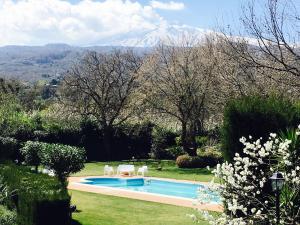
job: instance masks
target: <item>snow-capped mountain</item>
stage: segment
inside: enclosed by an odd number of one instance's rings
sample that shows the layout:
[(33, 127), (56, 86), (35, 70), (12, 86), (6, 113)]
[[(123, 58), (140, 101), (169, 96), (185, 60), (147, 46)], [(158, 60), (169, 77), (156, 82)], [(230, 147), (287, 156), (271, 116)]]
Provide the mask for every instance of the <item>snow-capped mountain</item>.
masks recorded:
[(156, 45), (161, 42), (170, 42), (170, 40), (175, 41), (183, 36), (190, 37), (202, 39), (206, 35), (214, 32), (210, 30), (206, 30), (189, 26), (183, 25), (167, 25), (163, 26), (144, 32), (138, 32), (130, 33), (108, 40), (104, 45), (115, 46), (119, 46), (142, 47), (152, 47)]
[(136, 51), (142, 52), (145, 51), (161, 42), (166, 42), (171, 45), (170, 40), (175, 41), (183, 37), (201, 38), (208, 34), (212, 33), (212, 31), (186, 26), (172, 25), (166, 25), (144, 32), (134, 32), (125, 34), (104, 40), (100, 40), (92, 46), (81, 47), (77, 46), (72, 46), (65, 44), (49, 44), (42, 46), (8, 46), (0, 47), (0, 76), (21, 78), (22, 80), (33, 81), (41, 79), (50, 79), (58, 77), (66, 71), (75, 61), (79, 59), (88, 51), (108, 52), (116, 48), (135, 47)]

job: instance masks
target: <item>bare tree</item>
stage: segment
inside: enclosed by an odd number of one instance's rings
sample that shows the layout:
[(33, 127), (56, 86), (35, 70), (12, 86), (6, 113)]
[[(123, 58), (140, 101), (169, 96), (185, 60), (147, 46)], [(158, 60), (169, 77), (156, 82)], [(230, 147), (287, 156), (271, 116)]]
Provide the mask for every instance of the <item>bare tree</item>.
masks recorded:
[(93, 117), (99, 124), (103, 131), (103, 137), (106, 154), (110, 158), (111, 140), (112, 130), (113, 126), (121, 123), (128, 119), (134, 112), (134, 104), (137, 99), (133, 97), (139, 87), (138, 76), (138, 71), (142, 64), (142, 58), (130, 50), (122, 51), (116, 50), (107, 54), (101, 54), (94, 52), (87, 53), (84, 58), (69, 71), (65, 77), (61, 90), (62, 98), (64, 104), (72, 113), (81, 115), (85, 117)]
[(160, 44), (149, 58), (144, 70), (148, 80), (145, 84), (146, 101), (155, 112), (166, 114), (176, 119), (181, 123), (182, 133), (182, 141), (183, 149), (190, 155), (195, 156), (197, 147), (195, 142), (196, 128), (197, 124), (203, 125), (204, 120), (207, 115), (207, 106), (212, 97), (211, 93), (214, 80), (214, 76), (215, 60), (209, 57), (212, 52), (212, 46), (208, 43), (201, 45), (196, 44), (195, 40), (183, 37), (180, 43), (171, 43), (170, 45)]
[(300, 50), (299, 45), (300, 41), (299, 34), (300, 16), (297, 10), (290, 0), (266, 0), (265, 10), (263, 15), (255, 10), (258, 3), (252, 2), (245, 8), (242, 20), (246, 31), (243, 35), (248, 37), (240, 38), (234, 38), (232, 34), (228, 34), (223, 35), (227, 47), (224, 52), (233, 60), (248, 70), (252, 70), (251, 74), (255, 74), (257, 80), (256, 84), (261, 86), (261, 90), (271, 87), (282, 92), (298, 93), (300, 86)]

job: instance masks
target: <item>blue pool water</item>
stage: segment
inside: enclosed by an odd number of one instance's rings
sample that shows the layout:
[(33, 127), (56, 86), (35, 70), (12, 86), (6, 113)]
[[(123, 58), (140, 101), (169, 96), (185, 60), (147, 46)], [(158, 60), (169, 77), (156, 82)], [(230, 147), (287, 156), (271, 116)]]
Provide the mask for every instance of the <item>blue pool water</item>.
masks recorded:
[[(174, 182), (154, 179), (134, 178), (122, 179), (124, 178), (87, 178), (82, 183), (91, 185), (100, 186), (110, 187), (124, 189), (135, 191), (152, 193), (185, 198), (196, 199), (197, 197), (197, 192), (199, 188), (205, 188), (205, 186), (200, 184), (187, 183), (179, 182)], [(212, 203), (220, 203), (220, 199), (217, 193), (210, 192), (211, 196), (210, 199), (212, 199)]]

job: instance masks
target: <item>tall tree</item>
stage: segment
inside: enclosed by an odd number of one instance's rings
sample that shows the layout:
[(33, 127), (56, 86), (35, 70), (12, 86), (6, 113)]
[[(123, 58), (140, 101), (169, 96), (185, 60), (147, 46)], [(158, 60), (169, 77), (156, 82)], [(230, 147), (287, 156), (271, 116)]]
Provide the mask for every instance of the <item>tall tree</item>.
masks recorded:
[[(257, 82), (258, 85), (263, 82), (264, 90), (269, 86), (278, 91), (292, 95), (299, 95), (300, 85), (300, 72), (299, 33), (300, 17), (299, 12), (291, 0), (267, 0), (263, 1), (253, 1), (247, 6), (244, 9), (242, 20), (245, 30), (243, 33), (244, 38), (233, 38), (232, 34), (226, 34), (222, 36), (224, 39), (227, 47), (224, 52), (232, 59), (236, 61), (238, 65), (243, 65), (247, 70), (251, 69), (253, 74), (257, 77), (264, 77)], [(258, 7), (260, 3), (265, 5), (262, 7)]]
[(199, 46), (193, 38), (187, 38), (183, 37), (179, 43), (172, 43), (167, 45), (163, 44), (159, 45), (149, 58), (144, 70), (147, 81), (145, 84), (146, 101), (155, 112), (166, 114), (174, 118), (181, 123), (181, 135), (183, 148), (189, 155), (196, 156), (196, 144), (195, 140), (197, 123), (202, 125), (207, 115), (207, 109), (208, 103), (211, 99), (214, 80), (214, 76), (215, 60), (210, 56), (212, 49), (212, 44), (208, 42)]
[(120, 51), (116, 50), (110, 53), (105, 53), (88, 52), (85, 56), (79, 63), (73, 66), (71, 70), (67, 73), (64, 79), (61, 90), (62, 98), (64, 104), (72, 113), (81, 115), (85, 117), (92, 117), (96, 120), (103, 131), (103, 137), (105, 150), (108, 158), (110, 157), (111, 143), (111, 138), (113, 126), (123, 122), (133, 115), (136, 98), (134, 97), (140, 85), (138, 80), (139, 74), (139, 69), (142, 64), (142, 57), (136, 54), (132, 50)]

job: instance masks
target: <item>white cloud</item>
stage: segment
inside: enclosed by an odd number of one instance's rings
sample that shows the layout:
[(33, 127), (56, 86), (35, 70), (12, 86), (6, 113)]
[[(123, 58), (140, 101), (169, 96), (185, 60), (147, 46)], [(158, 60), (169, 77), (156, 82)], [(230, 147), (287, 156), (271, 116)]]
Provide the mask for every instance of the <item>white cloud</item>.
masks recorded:
[(171, 1), (167, 3), (154, 0), (152, 0), (150, 3), (150, 5), (154, 8), (166, 10), (181, 10), (185, 8), (185, 7), (184, 3), (180, 2), (177, 2)]
[(183, 7), (177, 3), (173, 2), (161, 5), (160, 2), (152, 1), (150, 5), (143, 5), (136, 1), (132, 0), (104, 0), (102, 1), (84, 0), (71, 4), (69, 1), (61, 0), (0, 0), (0, 45), (18, 44), (31, 45), (37, 45), (49, 43), (60, 42), (77, 45), (91, 45), (106, 42), (113, 37), (132, 32), (144, 32), (156, 28), (168, 22), (155, 11), (155, 8), (163, 8), (169, 5), (168, 9), (173, 9)]

